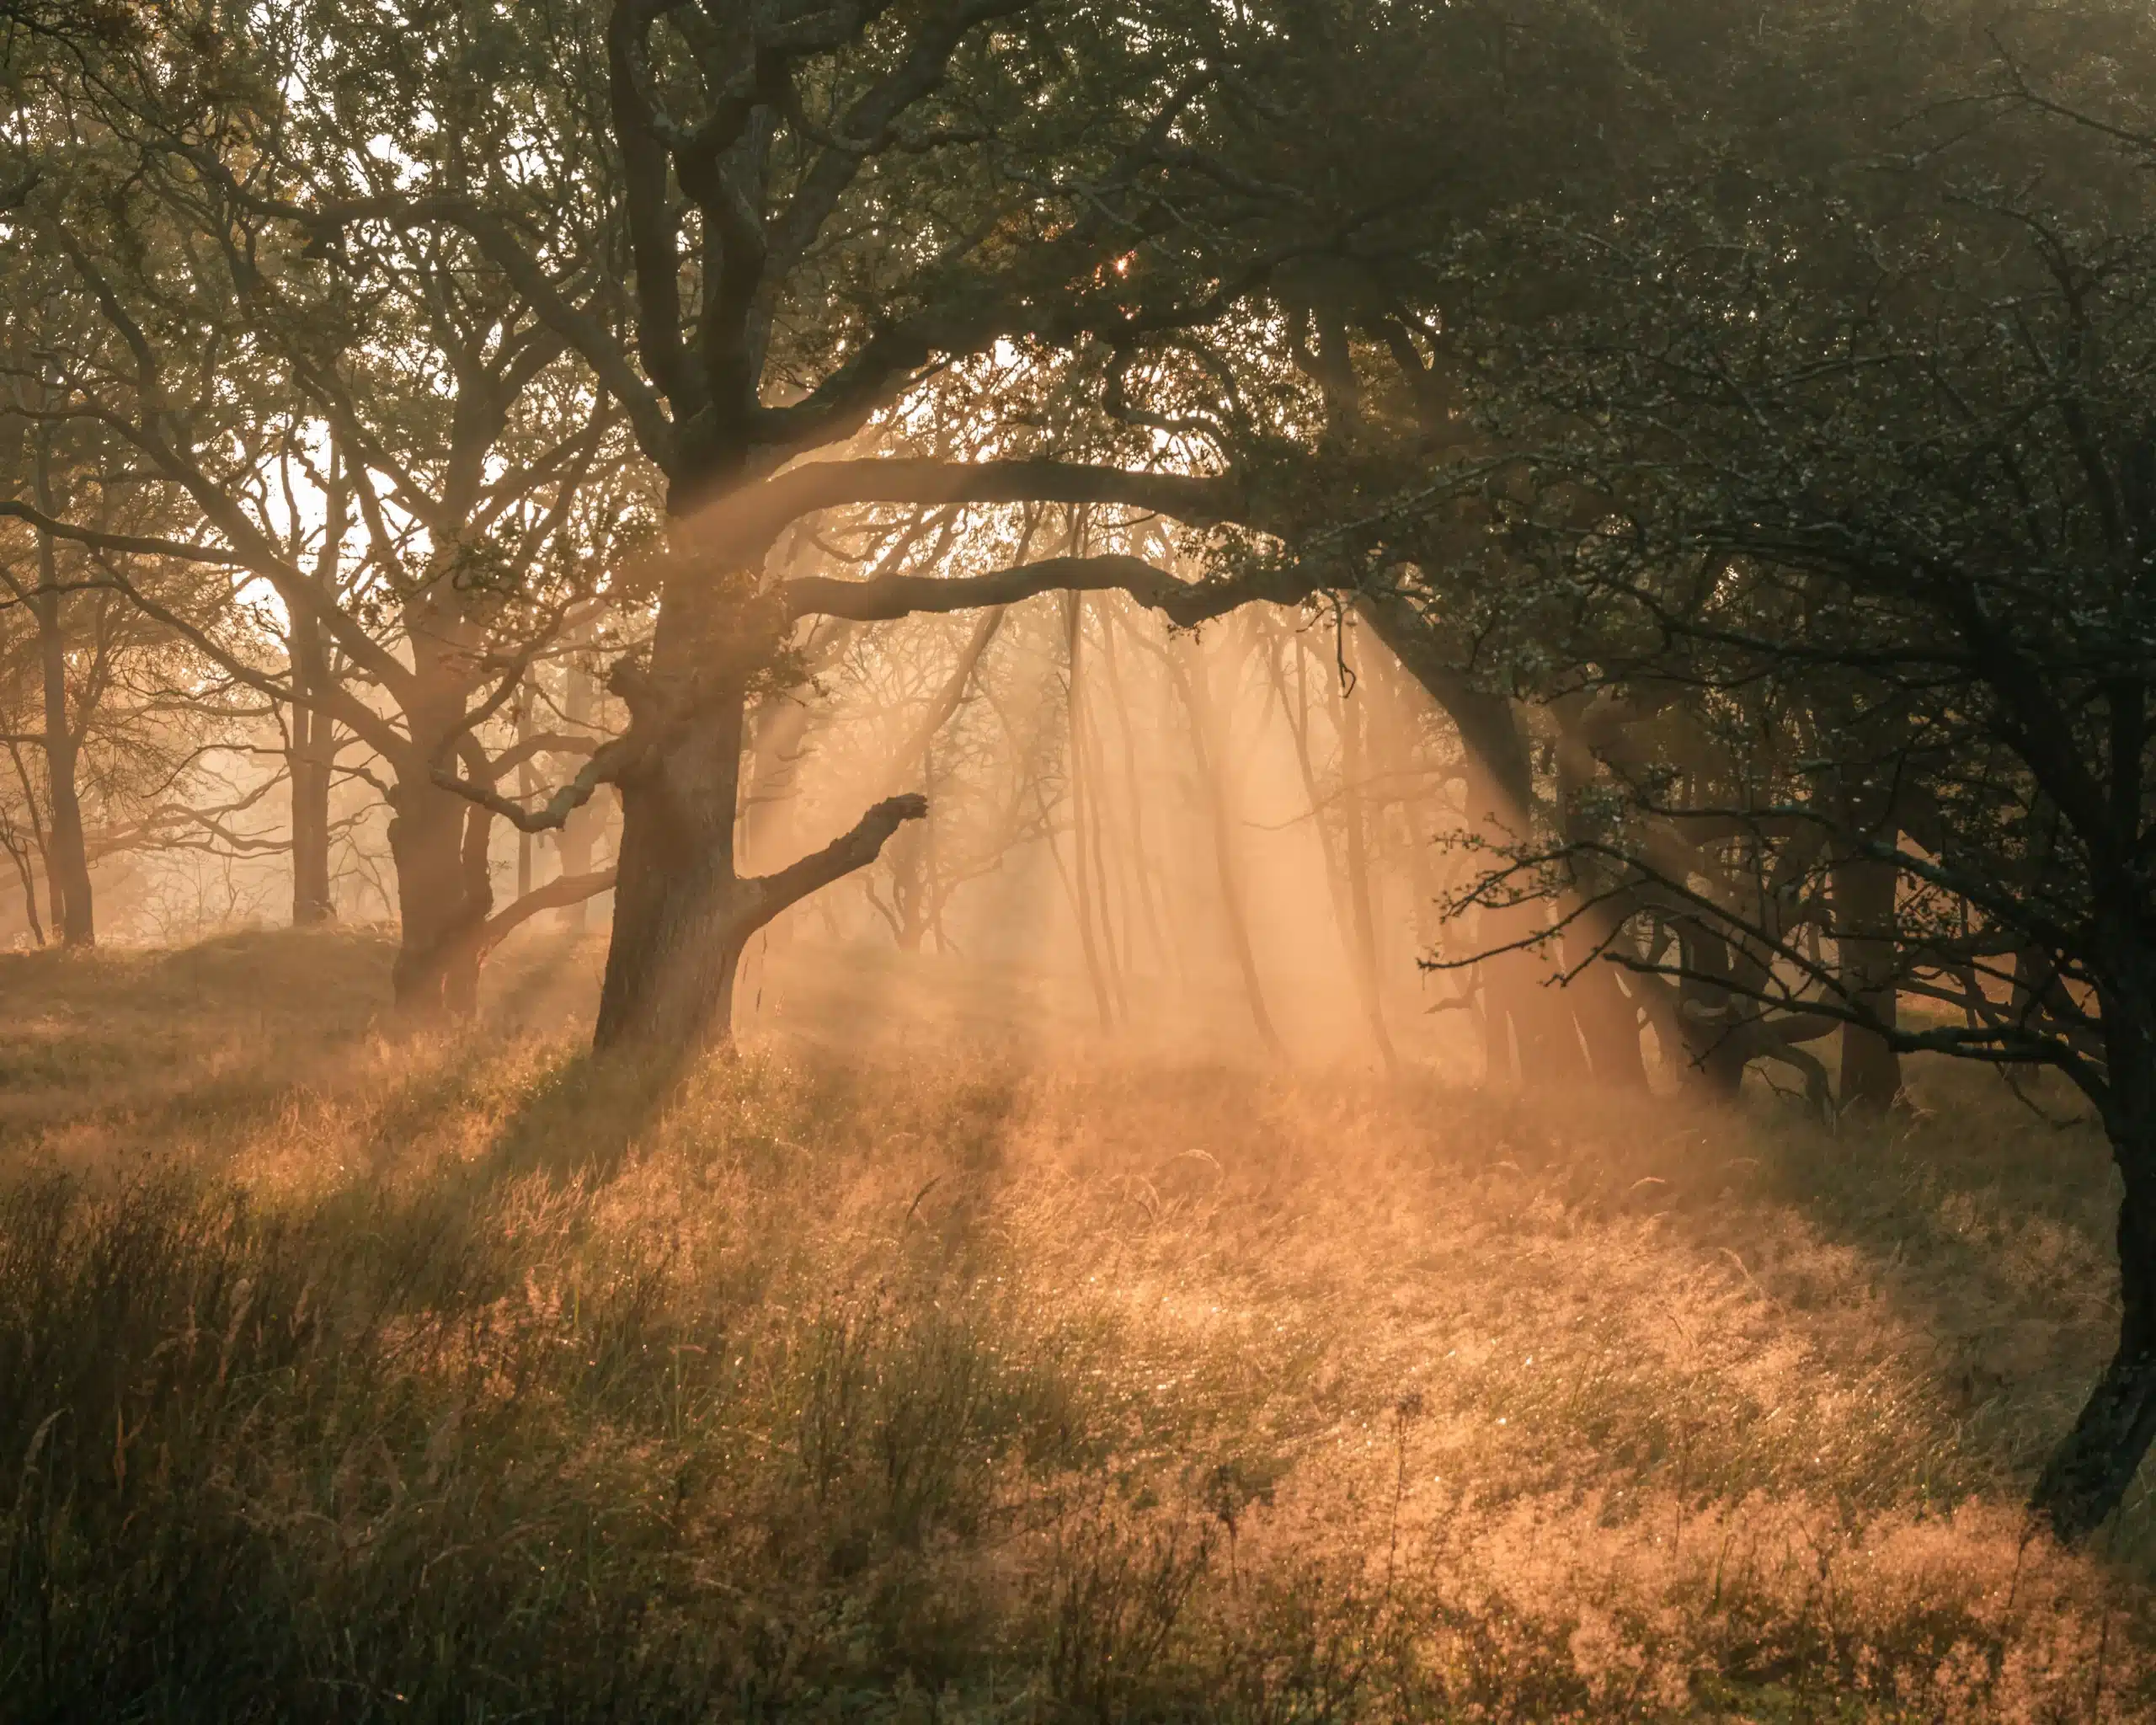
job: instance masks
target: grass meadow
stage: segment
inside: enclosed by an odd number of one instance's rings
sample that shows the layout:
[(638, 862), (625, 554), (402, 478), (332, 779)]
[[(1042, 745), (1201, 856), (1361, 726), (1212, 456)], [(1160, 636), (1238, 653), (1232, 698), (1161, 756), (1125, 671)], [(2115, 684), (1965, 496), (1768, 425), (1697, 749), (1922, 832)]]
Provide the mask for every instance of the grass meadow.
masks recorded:
[(1919, 1072), (1916, 1114), (1888, 1127), (1831, 1135), (1769, 1095), (1725, 1115), (1637, 1099), (1492, 1097), (1457, 1083), (1264, 1069), (1070, 1038), (1055, 1058), (947, 1027), (895, 1042), (819, 1030), (814, 1012), (686, 1071), (590, 1062), (575, 1012), (593, 948), (505, 954), (485, 1023), (438, 1038), (386, 1033), (387, 948), (364, 933), (238, 935), (175, 951), (0, 958), (0, 1716), (10, 1721), (2132, 1721), (2156, 1717), (2156, 1521), (2143, 1496), (2083, 1554), (2030, 1535), (2019, 1498), (2099, 1362), (2113, 1317), (2108, 1165), (2094, 1135), (2036, 1119), (1984, 1072)]

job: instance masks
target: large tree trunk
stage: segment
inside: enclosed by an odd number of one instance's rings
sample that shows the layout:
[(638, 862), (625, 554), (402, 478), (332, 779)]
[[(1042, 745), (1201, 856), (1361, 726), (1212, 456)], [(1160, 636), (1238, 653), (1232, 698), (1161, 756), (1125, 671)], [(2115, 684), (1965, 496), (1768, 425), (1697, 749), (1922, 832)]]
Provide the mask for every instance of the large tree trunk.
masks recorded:
[[(1866, 857), (1840, 860), (1832, 869), (1831, 889), (1840, 974), (1854, 1004), (1890, 1031), (1897, 1023), (1897, 996), (1894, 984), (1896, 915), (1898, 874), (1893, 864)], [(1843, 1109), (1878, 1114), (1891, 1108), (1902, 1093), (1903, 1081), (1899, 1055), (1879, 1031), (1851, 1023), (1843, 1029), (1839, 1088)]]
[(2100, 1112), (2124, 1188), (2116, 1226), (2121, 1316), (2116, 1348), (2068, 1434), (2048, 1458), (2033, 1491), (2031, 1504), (2064, 1542), (2073, 1543), (2092, 1533), (2121, 1505), (2156, 1434), (2156, 964), (2132, 962), (2145, 910), (2132, 889), (2128, 904), (2113, 921), (2122, 969), (2130, 970), (2127, 987), (2099, 985), (2097, 1005), (2103, 1029), (2105, 1082)]
[[(398, 1011), (421, 1021), (467, 1014), (476, 1009), (483, 932), (492, 909), (492, 893), (485, 865), (486, 811), (430, 783), (400, 781), (392, 793), (389, 840), (396, 876), (401, 925), (399, 949), (392, 966), (393, 997)], [(475, 838), (479, 866), (473, 867)]]
[(640, 772), (620, 783), (623, 810), (613, 927), (594, 1039), (598, 1049), (647, 1039), (672, 1045), (725, 1041), (730, 1037), (732, 989), (738, 961), (752, 928), (744, 926), (734, 852), (748, 675), (739, 665), (744, 644), (729, 636), (722, 606), (686, 589), (693, 574), (670, 583), (662, 601), (648, 686), (631, 705), (632, 724), (654, 734), (653, 757)]
[(2117, 1224), (2121, 1305), (2119, 1339), (2112, 1359), (2095, 1386), (2069, 1434), (2048, 1458), (2033, 1492), (2032, 1508), (2047, 1519), (2061, 1541), (2075, 1543), (2096, 1530), (2121, 1503), (2156, 1434), (2156, 1137), (2145, 1116), (2122, 1136), (2114, 1133), (2114, 1151), (2127, 1181)]
[(733, 992), (739, 959), (750, 937), (790, 904), (873, 861), (902, 822), (926, 815), (926, 798), (904, 794), (874, 804), (855, 827), (825, 847), (769, 876), (742, 877), (734, 855), (744, 721), (750, 685), (774, 649), (750, 607), (713, 595), (708, 570), (691, 570), (664, 594), (650, 674), (614, 678), (630, 703), (632, 736), (644, 740), (641, 764), (618, 781), (625, 814), (616, 879), (616, 911), (594, 1039), (598, 1049), (651, 1046), (680, 1050), (731, 1043)]
[(418, 1020), (472, 1015), (478, 1008), (479, 976), (487, 950), (486, 927), (494, 907), (490, 856), (493, 812), (441, 787), (433, 778), (436, 763), (462, 758), (467, 772), (483, 761), (474, 747), (469, 713), (471, 641), (455, 611), (438, 611), (430, 595), (407, 607), (414, 680), (404, 706), (413, 752), (398, 764), (388, 836), (397, 876), (401, 928), (399, 951), (392, 969), (398, 1010)]

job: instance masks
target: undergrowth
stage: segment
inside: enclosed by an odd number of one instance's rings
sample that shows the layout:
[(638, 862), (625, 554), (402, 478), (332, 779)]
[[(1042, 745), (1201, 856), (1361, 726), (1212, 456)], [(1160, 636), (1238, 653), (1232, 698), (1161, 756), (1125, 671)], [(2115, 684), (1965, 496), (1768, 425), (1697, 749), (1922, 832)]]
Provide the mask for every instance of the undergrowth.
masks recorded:
[(0, 1190), (0, 1714), (12, 1720), (2132, 1720), (2156, 1713), (2146, 1502), (2085, 1555), (2030, 1536), (2017, 1498), (2100, 1354), (2110, 1316), (2101, 1146), (2026, 1122), (1972, 1084), (1934, 1082), (1928, 1120), (1833, 1138), (1770, 1109), (1714, 1117), (1642, 1103), (1532, 1104), (1446, 1089), (1107, 1059), (1023, 1067), (960, 1051), (891, 1063), (792, 1046), (681, 1074), (591, 1064), (568, 1035), (495, 1030), (392, 1042), (309, 981), (335, 965), (372, 987), (366, 944), (325, 936), (155, 958), (11, 960)]

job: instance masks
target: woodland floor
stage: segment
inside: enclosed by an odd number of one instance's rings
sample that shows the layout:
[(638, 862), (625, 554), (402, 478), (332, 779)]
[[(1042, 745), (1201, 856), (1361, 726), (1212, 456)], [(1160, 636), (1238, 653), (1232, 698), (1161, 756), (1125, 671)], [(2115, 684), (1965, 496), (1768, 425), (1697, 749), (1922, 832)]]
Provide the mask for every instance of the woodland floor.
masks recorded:
[(834, 956), (741, 1060), (679, 1071), (591, 1065), (579, 1039), (597, 945), (536, 934), (503, 956), (481, 1026), (416, 1041), (384, 1033), (387, 948), (373, 937), (240, 935), (177, 951), (0, 958), (0, 1715), (12, 1720), (2089, 1720), (2156, 1717), (2156, 1515), (2144, 1492), (2087, 1555), (2026, 1537), (2018, 1500), (2098, 1360), (2112, 1313), (2106, 1162), (2090, 1134), (2042, 1125), (1983, 1073), (1920, 1073), (1919, 1114), (1889, 1129), (1830, 1136), (1769, 1096), (1723, 1116), (1636, 1100), (1489, 1097), (1456, 1083), (1266, 1072), (1226, 1060), (975, 1033), (1008, 1014), (974, 994), (907, 995), (888, 959)]

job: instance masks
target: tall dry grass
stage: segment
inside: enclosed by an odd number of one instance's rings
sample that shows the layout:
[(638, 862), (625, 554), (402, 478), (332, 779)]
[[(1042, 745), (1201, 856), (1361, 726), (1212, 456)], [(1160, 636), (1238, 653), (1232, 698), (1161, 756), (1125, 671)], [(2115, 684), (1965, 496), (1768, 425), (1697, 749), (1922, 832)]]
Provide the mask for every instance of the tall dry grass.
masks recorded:
[(390, 1041), (372, 1028), (386, 959), (362, 938), (243, 937), (173, 953), (0, 959), (0, 1715), (10, 1719), (2130, 1720), (2156, 1717), (2150, 1510), (2141, 1499), (2095, 1552), (2070, 1557), (2027, 1535), (2016, 1501), (2100, 1354), (2110, 1295), (2101, 1146), (2036, 1124), (1972, 1078), (1934, 1076), (1924, 1119), (1833, 1138), (1766, 1104), (1725, 1117), (1588, 1098), (1523, 1099), (1078, 1049), (1059, 1064), (915, 1046), (901, 1058), (798, 1040), (684, 1074), (592, 1065), (566, 1028)]

